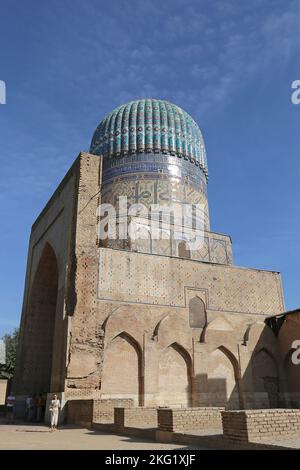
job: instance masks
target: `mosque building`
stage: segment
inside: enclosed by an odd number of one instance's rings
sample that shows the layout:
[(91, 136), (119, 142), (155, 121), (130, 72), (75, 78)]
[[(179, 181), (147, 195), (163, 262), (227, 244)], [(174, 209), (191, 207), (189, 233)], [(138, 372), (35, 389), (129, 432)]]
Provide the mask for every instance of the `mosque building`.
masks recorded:
[[(283, 313), (285, 309), (280, 273), (236, 266), (233, 262), (231, 237), (211, 230), (207, 195), (208, 169), (204, 139), (198, 126), (189, 114), (174, 104), (158, 99), (138, 99), (116, 108), (102, 120), (94, 133), (89, 152), (80, 153), (32, 227), (30, 238), (14, 390), (17, 396), (42, 392), (59, 394), (65, 402), (77, 399), (132, 400), (136, 407), (180, 406), (184, 407), (223, 406), (230, 409), (276, 407), (285, 405), (288, 394), (298, 396), (298, 382), (290, 378), (296, 371), (285, 362), (291, 353), (289, 343), (282, 347), (279, 334), (266, 319)], [(174, 206), (188, 216), (174, 216)], [(294, 327), (299, 329), (299, 318)]]

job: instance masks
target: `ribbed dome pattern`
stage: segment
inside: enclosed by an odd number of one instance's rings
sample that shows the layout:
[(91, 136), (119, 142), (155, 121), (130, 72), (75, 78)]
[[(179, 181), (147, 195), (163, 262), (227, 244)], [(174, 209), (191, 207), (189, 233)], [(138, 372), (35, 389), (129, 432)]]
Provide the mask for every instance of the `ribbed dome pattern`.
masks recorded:
[(114, 110), (103, 119), (94, 133), (90, 149), (92, 154), (114, 157), (137, 153), (149, 152), (169, 154), (187, 158), (201, 167), (207, 177), (208, 173), (207, 162), (203, 137), (198, 126), (191, 116), (179, 107), (166, 101), (154, 99), (140, 99), (122, 105)]

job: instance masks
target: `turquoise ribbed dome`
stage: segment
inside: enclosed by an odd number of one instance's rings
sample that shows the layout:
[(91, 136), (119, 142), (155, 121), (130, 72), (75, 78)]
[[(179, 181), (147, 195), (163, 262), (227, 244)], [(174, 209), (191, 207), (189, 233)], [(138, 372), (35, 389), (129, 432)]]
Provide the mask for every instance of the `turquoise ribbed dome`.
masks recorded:
[(115, 109), (102, 120), (94, 133), (89, 153), (111, 157), (123, 156), (127, 154), (146, 153), (161, 153), (175, 155), (189, 160), (201, 167), (207, 177), (208, 172), (205, 148), (203, 139), (200, 129), (192, 117), (179, 107), (164, 100), (152, 99), (142, 99), (132, 101)]

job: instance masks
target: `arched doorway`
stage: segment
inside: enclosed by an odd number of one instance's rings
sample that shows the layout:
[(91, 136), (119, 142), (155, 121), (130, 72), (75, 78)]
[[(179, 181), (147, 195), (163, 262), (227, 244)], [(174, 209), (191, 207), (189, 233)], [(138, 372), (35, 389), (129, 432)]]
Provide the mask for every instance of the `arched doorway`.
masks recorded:
[(159, 405), (172, 405), (191, 406), (192, 396), (192, 365), (190, 357), (186, 350), (176, 343), (174, 343), (162, 351), (159, 363), (159, 397), (158, 399)]
[(24, 348), (23, 347), (24, 361), (24, 368), (22, 375), (26, 377), (24, 381), (27, 385), (27, 393), (38, 393), (51, 391), (51, 380), (54, 332), (58, 290), (58, 271), (57, 260), (53, 248), (47, 243), (44, 248), (36, 271), (30, 292), (27, 313), (25, 321)]
[(114, 338), (105, 351), (104, 356), (104, 362), (103, 366), (101, 391), (104, 395), (108, 395), (113, 397), (128, 398), (133, 398), (136, 405), (143, 405), (143, 385), (142, 362), (142, 351), (140, 345), (128, 334), (124, 332)]

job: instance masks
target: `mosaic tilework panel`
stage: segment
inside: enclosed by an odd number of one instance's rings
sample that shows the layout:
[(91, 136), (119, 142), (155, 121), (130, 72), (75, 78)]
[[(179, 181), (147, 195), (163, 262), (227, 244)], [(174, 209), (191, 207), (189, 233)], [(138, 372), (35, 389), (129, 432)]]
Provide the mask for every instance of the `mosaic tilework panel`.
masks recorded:
[(228, 260), (228, 258), (226, 248), (226, 242), (223, 240), (217, 239), (214, 239), (210, 240), (210, 249), (211, 257), (210, 261), (214, 263), (225, 264), (227, 264)]
[(183, 205), (187, 203), (190, 204), (199, 205), (199, 210), (203, 211), (203, 217), (206, 230), (209, 230), (209, 212), (207, 198), (206, 194), (202, 192), (199, 188), (188, 183), (184, 184), (176, 179), (164, 178), (154, 178), (144, 175), (144, 178), (134, 179), (125, 179), (121, 178), (103, 186), (102, 193), (102, 203), (109, 203), (113, 205), (118, 213), (118, 202), (120, 196), (127, 196), (128, 205), (141, 203), (148, 208), (154, 204), (168, 206), (174, 203)]
[(103, 119), (95, 131), (90, 148), (90, 153), (110, 158), (134, 153), (147, 152), (161, 152), (187, 158), (194, 163), (200, 166), (205, 174), (208, 175), (206, 152), (203, 137), (197, 124), (186, 112), (179, 107), (166, 101), (154, 99), (140, 99), (125, 104), (115, 109)]
[(192, 183), (200, 186), (202, 191), (206, 193), (207, 189), (206, 177), (202, 170), (183, 158), (180, 159), (173, 156), (160, 154), (146, 153), (135, 155), (130, 155), (122, 158), (114, 159), (104, 159), (103, 168), (103, 182), (107, 183), (109, 181), (119, 176), (127, 174), (137, 174), (140, 178), (140, 174), (146, 174), (150, 173), (167, 175), (174, 178), (185, 179), (187, 178)]
[(191, 258), (194, 259), (203, 261), (207, 262), (211, 261), (211, 258), (209, 246), (209, 237), (204, 237), (202, 247), (201, 245), (200, 249), (191, 251)]
[(199, 204), (203, 203), (207, 204), (207, 199), (206, 194), (201, 191), (197, 188), (187, 183), (185, 184), (175, 179), (165, 178), (154, 178), (145, 175), (143, 178), (134, 179), (130, 178), (122, 178), (115, 180), (109, 185), (104, 185), (102, 191), (102, 202), (109, 202), (116, 205), (119, 196), (124, 196), (126, 195), (130, 204), (141, 202), (147, 206), (150, 204), (168, 204), (172, 201), (180, 203)]
[(110, 300), (156, 305), (162, 305), (182, 307), (186, 306), (185, 288), (204, 289), (208, 291), (208, 308), (212, 310), (267, 315), (276, 314), (284, 310), (281, 287), (280, 277), (277, 273), (240, 268), (231, 266), (215, 265), (182, 259), (118, 251), (99, 248), (99, 275), (98, 298)]

